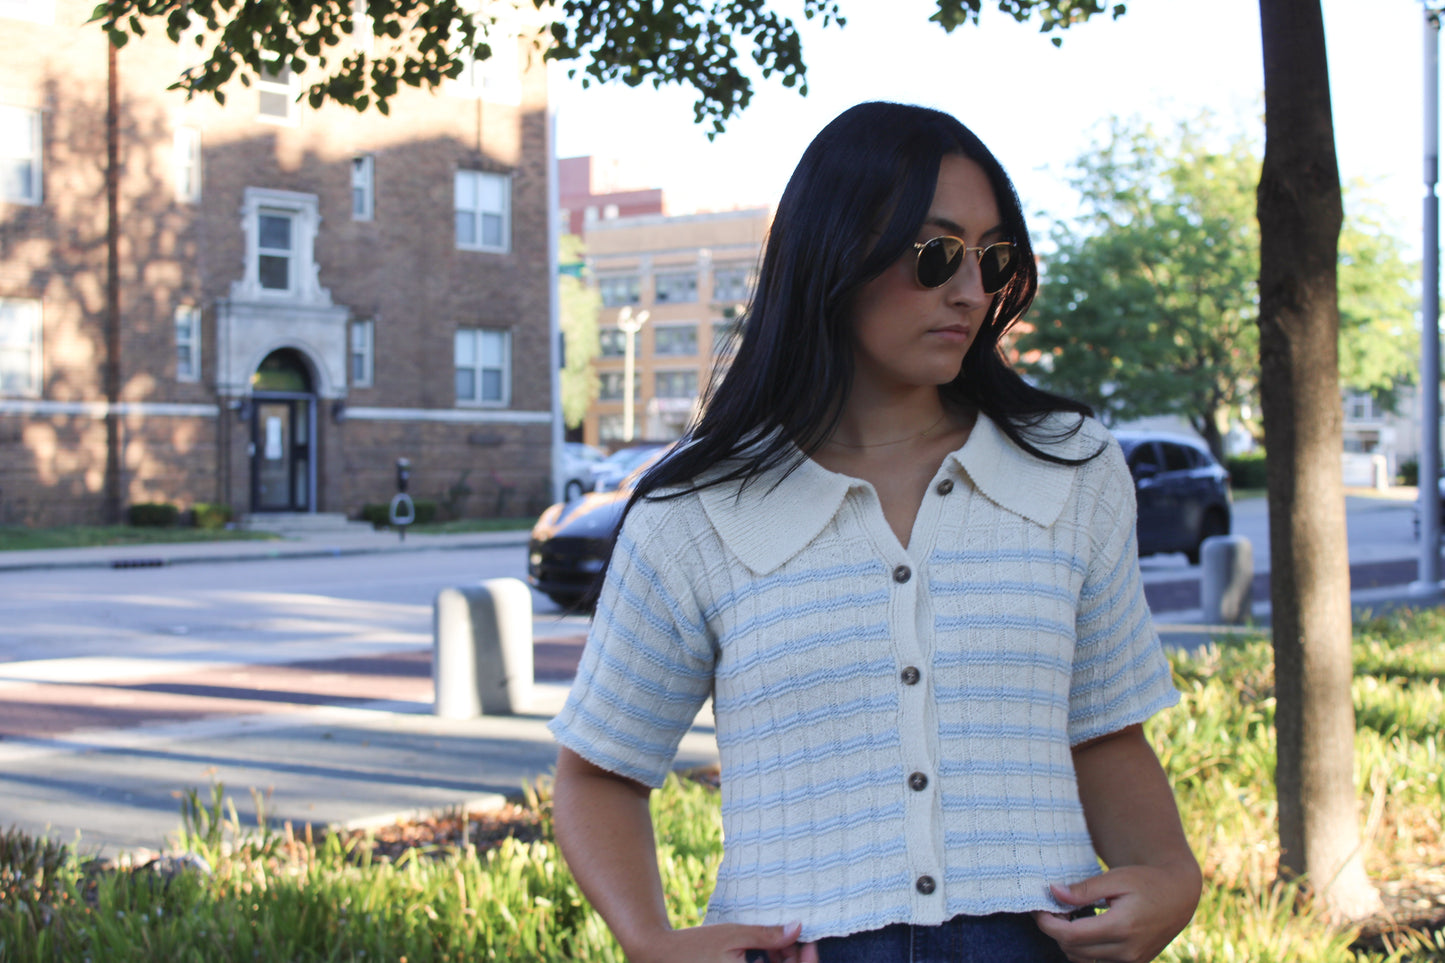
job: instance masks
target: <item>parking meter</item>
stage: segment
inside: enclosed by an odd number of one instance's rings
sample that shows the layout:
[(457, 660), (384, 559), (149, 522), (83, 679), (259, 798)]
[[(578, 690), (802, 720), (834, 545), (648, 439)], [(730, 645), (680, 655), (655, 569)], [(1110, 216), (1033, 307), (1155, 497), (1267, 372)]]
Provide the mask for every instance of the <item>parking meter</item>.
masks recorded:
[(388, 515), (390, 524), (397, 529), (400, 540), (404, 541), (406, 526), (415, 521), (415, 508), (412, 498), (407, 492), (410, 476), (410, 460), (402, 456), (396, 460), (396, 474), (397, 494), (391, 499)]

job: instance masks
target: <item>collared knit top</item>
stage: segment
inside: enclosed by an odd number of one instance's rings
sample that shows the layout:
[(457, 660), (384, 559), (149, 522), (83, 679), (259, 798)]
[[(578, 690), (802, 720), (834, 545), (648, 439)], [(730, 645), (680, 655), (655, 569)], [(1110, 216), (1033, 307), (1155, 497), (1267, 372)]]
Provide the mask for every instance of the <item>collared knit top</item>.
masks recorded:
[(1137, 560), (1133, 488), (1120, 448), (1095, 420), (1050, 450), (1069, 458), (1104, 452), (1078, 467), (1055, 465), (1023, 452), (981, 414), (965, 445), (945, 458), (918, 511), (907, 549), (892, 534), (873, 486), (804, 460), (790, 475), (780, 469), (741, 489), (734, 484), (634, 506), (619, 536), (574, 687), (551, 728), (560, 743), (598, 766), (656, 787), (668, 772), (679, 741), (708, 697), (712, 695), (721, 765), (724, 854), (707, 921), (775, 924), (801, 919), (806, 941), (905, 922), (927, 926), (964, 914), (1067, 909), (1050, 896), (1049, 883), (1073, 883), (1100, 872), (1077, 792), (1070, 747), (1141, 721), (1179, 699), (1144, 599)]

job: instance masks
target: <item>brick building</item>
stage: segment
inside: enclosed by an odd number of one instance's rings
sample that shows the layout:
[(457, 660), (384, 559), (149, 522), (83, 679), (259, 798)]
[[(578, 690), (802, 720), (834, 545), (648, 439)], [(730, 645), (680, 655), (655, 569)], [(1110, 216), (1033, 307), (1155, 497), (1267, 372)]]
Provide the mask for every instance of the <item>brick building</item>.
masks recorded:
[[(83, 0), (0, 0), (8, 52), (0, 66), (0, 524), (96, 523), (128, 504), (222, 502), (240, 513), (356, 513), (362, 504), (390, 498), (398, 456), (411, 459), (413, 495), (448, 502), (454, 514), (524, 514), (549, 502), (552, 430), (546, 69), (520, 43), (492, 43), (498, 54), (434, 94), (403, 87), (388, 115), (295, 103), (302, 79), (283, 75), (251, 87), (230, 84), (225, 105), (167, 90), (195, 50), (149, 34), (119, 50), (111, 73), (106, 40)], [(112, 76), (116, 119), (107, 121)]]
[[(765, 207), (731, 211), (671, 216), (657, 214), (592, 221), (584, 235), (587, 267), (601, 294), (600, 351), (596, 364), (601, 390), (584, 423), (583, 440), (612, 449), (632, 441), (676, 439), (688, 425), (721, 351), (726, 347), (725, 337), (749, 299), (771, 214)], [(628, 437), (625, 407), (627, 342), (633, 338), (633, 431)], [(623, 323), (628, 318), (645, 322), (630, 336)]]

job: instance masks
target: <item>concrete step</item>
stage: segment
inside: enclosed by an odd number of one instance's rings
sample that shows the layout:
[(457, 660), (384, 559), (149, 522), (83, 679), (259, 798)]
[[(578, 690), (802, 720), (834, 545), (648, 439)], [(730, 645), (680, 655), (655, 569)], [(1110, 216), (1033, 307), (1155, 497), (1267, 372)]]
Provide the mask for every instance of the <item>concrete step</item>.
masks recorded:
[(278, 534), (368, 531), (374, 529), (369, 522), (349, 520), (344, 513), (251, 513), (241, 517), (237, 524), (240, 529), (273, 532)]

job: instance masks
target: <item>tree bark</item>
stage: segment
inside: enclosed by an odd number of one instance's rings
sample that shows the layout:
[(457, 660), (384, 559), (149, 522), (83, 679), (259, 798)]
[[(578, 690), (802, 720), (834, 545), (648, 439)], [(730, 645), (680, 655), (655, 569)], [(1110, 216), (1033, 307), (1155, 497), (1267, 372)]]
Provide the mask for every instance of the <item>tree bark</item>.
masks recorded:
[(1379, 896), (1365, 874), (1353, 772), (1355, 723), (1351, 692), (1352, 670), (1349, 576), (1341, 463), (1343, 418), (1338, 371), (1337, 257), (1342, 208), (1334, 141), (1323, 21), (1320, 0), (1260, 0), (1267, 119), (1265, 156), (1257, 198), (1261, 237), (1260, 306), (1261, 397), (1267, 457), (1273, 640), (1276, 678), (1277, 780), (1282, 878), (1302, 878), (1334, 917), (1356, 919), (1380, 909)]

